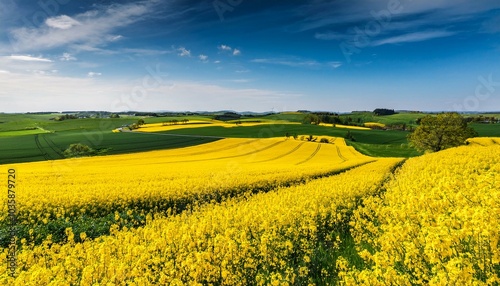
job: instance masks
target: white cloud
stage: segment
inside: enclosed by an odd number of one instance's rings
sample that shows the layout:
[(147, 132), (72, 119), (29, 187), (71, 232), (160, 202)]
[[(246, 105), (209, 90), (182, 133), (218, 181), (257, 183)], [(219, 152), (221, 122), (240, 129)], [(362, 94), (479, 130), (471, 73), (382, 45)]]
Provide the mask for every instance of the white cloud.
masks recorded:
[(123, 49), (120, 51), (127, 53), (131, 53), (140, 56), (150, 56), (167, 54), (171, 53), (174, 51), (164, 50), (144, 49), (139, 49), (129, 48), (125, 48), (127, 49)]
[(222, 45), (217, 46), (219, 47), (217, 48), (223, 52), (227, 52), (230, 53), (234, 56), (242, 55), (241, 54), (241, 50), (235, 48), (235, 49), (227, 45), (222, 44)]
[(214, 61), (215, 64), (220, 64), (222, 62), (219, 60)]
[(185, 49), (187, 48), (182, 47), (178, 49), (179, 53), (178, 55), (182, 57), (186, 56), (189, 57), (191, 56), (191, 54), (190, 50)]
[[(2, 88), (0, 91), (0, 97), (7, 97), (9, 102), (1, 106), (1, 112), (16, 112), (58, 110), (65, 110), (70, 109), (79, 110), (83, 109), (90, 110), (94, 110), (98, 107), (109, 110), (110, 102), (109, 94), (113, 94), (117, 98), (122, 91), (119, 87), (115, 87), (111, 85), (104, 85), (97, 82), (92, 78), (77, 78), (65, 77), (52, 73), (47, 72), (44, 74), (40, 73), (24, 74), (14, 73), (4, 74), (0, 73), (0, 85)], [(14, 92), (16, 96), (11, 96)]]
[(58, 73), (58, 70), (31, 70), (30, 72), (36, 75), (47, 75), (54, 74)]
[(63, 54), (59, 59), (62, 61), (73, 61), (77, 60), (77, 58), (68, 53), (63, 53)]
[(48, 27), (60, 29), (68, 29), (72, 27), (80, 24), (78, 21), (66, 15), (61, 15), (61, 16), (50, 18), (48, 18), (45, 22)]
[(29, 55), (13, 55), (9, 56), (0, 56), (0, 67), (4, 70), (11, 72), (20, 73), (32, 73), (35, 71), (47, 71), (53, 69), (54, 64), (52, 60), (46, 58), (40, 57), (36, 57)]
[(203, 54), (201, 54), (200, 56), (199, 54), (199, 59), (203, 62), (207, 62), (208, 60), (208, 56)]
[[(95, 77), (75, 78), (62, 76), (55, 74), (45, 75), (5, 73), (0, 72), (0, 98), (9, 98), (6, 102), (1, 105), (0, 112), (17, 112), (57, 110), (106, 110), (113, 111), (136, 110), (153, 111), (165, 109), (174, 110), (213, 110), (230, 109), (242, 111), (248, 110), (265, 111), (271, 106), (284, 106), (292, 100), (298, 109), (306, 100), (301, 94), (273, 90), (257, 89), (230, 88), (219, 85), (213, 85), (186, 81), (156, 86), (144, 86), (143, 77), (130, 81), (110, 80), (102, 81)], [(138, 87), (141, 92), (141, 98), (136, 98)], [(11, 95), (15, 93), (15, 98)]]
[(220, 50), (226, 51), (230, 51), (233, 49), (229, 46), (225, 45), (221, 45), (218, 47)]
[[(400, 13), (391, 14), (392, 22), (397, 18), (401, 18), (405, 21), (413, 22), (415, 18), (422, 20), (427, 24), (434, 25), (437, 21), (447, 26), (450, 24), (466, 20), (469, 16), (487, 11), (491, 11), (500, 8), (500, 2), (496, 0), (470, 1), (471, 0), (437, 0), (401, 1), (387, 1), (360, 0), (356, 1), (311, 1), (299, 8), (294, 9), (304, 16), (304, 20), (293, 23), (289, 29), (298, 32), (315, 30), (320, 28), (339, 27), (344, 26), (353, 27), (358, 25), (362, 27), (374, 19), (373, 13), (388, 13), (389, 4)], [(335, 33), (328, 32), (326, 33), (319, 33), (316, 38), (323, 38), (336, 37)]]
[(438, 1), (432, 0), (422, 0), (416, 1), (410, 3), (404, 7), (404, 13), (419, 13), (429, 11), (433, 11), (440, 10), (439, 12), (446, 15), (465, 15), (478, 13), (486, 11), (493, 10), (500, 8), (500, 3), (496, 0), (471, 1), (469, 0), (442, 0)]
[[(268, 110), (270, 106), (284, 106), (291, 100), (299, 105), (301, 104), (299, 100), (304, 98), (301, 94), (261, 89), (228, 88), (220, 85), (210, 85), (193, 82), (177, 82), (173, 88), (162, 87), (151, 93), (150, 98), (152, 102), (156, 100), (162, 102), (162, 105), (174, 110), (189, 110), (196, 111), (229, 109), (239, 111), (253, 110), (256, 111), (264, 111)], [(158, 105), (150, 105), (149, 110), (155, 110), (159, 109)]]
[(95, 72), (88, 72), (87, 76), (91, 78), (94, 77), (103, 75), (101, 74), (103, 73)]
[[(418, 42), (465, 33), (475, 32), (476, 28), (461, 28), (461, 25), (468, 25), (467, 22), (485, 18), (492, 18), (489, 12), (500, 9), (500, 1), (496, 0), (473, 1), (467, 0), (437, 0), (401, 1), (384, 1), (361, 0), (357, 1), (320, 1), (316, 3), (310, 3), (303, 5), (300, 13), (308, 16), (290, 26), (290, 30), (298, 32), (307, 31), (318, 31), (313, 36), (319, 40), (351, 41), (358, 37), (358, 31), (365, 32), (367, 28), (377, 31), (375, 37), (369, 37), (372, 46), (410, 42)], [(486, 24), (488, 28), (483, 27), (483, 31), (500, 31), (498, 22), (491, 25)], [(456, 32), (424, 32), (443, 29), (454, 29)], [(395, 13), (389, 13), (389, 4), (398, 11)], [(373, 23), (382, 23), (381, 29), (377, 30)]]
[(112, 5), (96, 10), (88, 11), (71, 17), (64, 15), (47, 19), (44, 25), (34, 28), (18, 28), (10, 31), (11, 37), (11, 43), (14, 50), (18, 52), (37, 50), (42, 50), (64, 46), (72, 45), (93, 48), (121, 39), (121, 36), (112, 35), (112, 32), (118, 28), (127, 26), (142, 19), (153, 10), (154, 4), (158, 2), (152, 0), (132, 4)]
[(336, 62), (331, 62), (327, 63), (332, 67), (335, 68), (335, 69), (340, 67), (342, 66), (342, 62), (334, 61)]
[(428, 31), (426, 32), (418, 32), (405, 34), (378, 40), (371, 43), (372, 46), (378, 46), (388, 44), (397, 44), (411, 42), (417, 42), (424, 41), (432, 39), (447, 37), (456, 34), (455, 32), (443, 31)]
[(123, 36), (121, 35), (109, 35), (106, 37), (107, 41), (112, 42), (114, 42), (119, 40), (123, 38)]
[(258, 63), (268, 64), (283, 65), (293, 67), (317, 67), (322, 65), (319, 62), (312, 60), (288, 59), (270, 58), (259, 58), (261, 59), (257, 59), (251, 60), (251, 62)]
[(9, 56), (2, 57), (0, 58), (8, 59), (16, 61), (23, 61), (40, 62), (52, 62), (52, 60), (40, 57), (34, 57), (30, 55), (13, 55)]

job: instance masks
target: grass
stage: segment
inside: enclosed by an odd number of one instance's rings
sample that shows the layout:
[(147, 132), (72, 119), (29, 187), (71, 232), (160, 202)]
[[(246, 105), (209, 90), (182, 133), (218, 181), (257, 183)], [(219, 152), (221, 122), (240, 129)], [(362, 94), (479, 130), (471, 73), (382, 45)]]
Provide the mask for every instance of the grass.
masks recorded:
[[(258, 138), (281, 137), (287, 133), (291, 136), (295, 134), (311, 134), (317, 136), (322, 136), (345, 137), (348, 131), (348, 129), (323, 126), (309, 125), (285, 124), (272, 124), (274, 125), (254, 126), (231, 128), (227, 128), (216, 126), (194, 128), (179, 129), (171, 131), (161, 132), (166, 134), (203, 135), (207, 135), (238, 138), (240, 137), (249, 138)], [(364, 130), (349, 130), (356, 141), (348, 141), (348, 143), (367, 155), (382, 157), (410, 157), (420, 155), (415, 149), (408, 147), (407, 132), (400, 131)]]
[[(59, 114), (0, 114), (0, 164), (46, 160), (63, 158), (62, 153), (71, 143), (81, 143), (86, 144), (97, 150), (105, 151), (105, 154), (116, 154), (182, 147), (206, 143), (218, 139), (214, 138), (173, 137), (158, 135), (141, 135), (126, 133), (111, 133), (112, 129), (133, 123), (142, 117), (130, 116), (114, 119), (76, 119), (57, 122), (49, 119)], [(259, 138), (280, 137), (297, 134), (310, 134), (316, 136), (323, 136), (346, 137), (348, 129), (304, 124), (287, 124), (287, 122), (299, 122), (303, 121), (304, 114), (293, 112), (256, 117), (242, 117), (241, 122), (253, 122), (272, 123), (267, 125), (253, 126), (240, 126), (232, 128), (226, 128), (218, 126), (205, 126), (198, 128), (188, 128), (162, 132), (166, 134), (174, 134), (212, 136), (235, 138)], [(349, 130), (355, 141), (348, 140), (347, 143), (366, 155), (378, 157), (410, 157), (420, 155), (414, 148), (409, 147), (407, 139), (407, 132), (391, 130), (386, 131), (378, 130)], [(375, 116), (368, 112), (360, 112), (342, 116), (350, 116), (355, 123), (359, 117), (363, 122), (378, 122), (386, 124), (397, 123), (403, 123), (412, 124), (416, 119), (426, 115), (417, 113), (404, 113), (387, 116)], [(500, 124), (483, 124), (475, 123), (471, 125), (478, 132), (479, 136), (490, 137), (500, 137)], [(150, 117), (144, 118), (146, 123), (160, 123), (172, 120), (211, 121), (211, 116), (180, 116), (178, 117)], [(26, 128), (37, 128), (31, 130)]]
[[(41, 115), (37, 114), (0, 114), (0, 132), (5, 131), (13, 131), (24, 130), (27, 128), (41, 128), (53, 132), (58, 131), (81, 130), (109, 130), (124, 125), (135, 123), (142, 117), (130, 116), (123, 116), (120, 118), (101, 118), (72, 119), (61, 121), (49, 120), (61, 114), (45, 114)], [(157, 122), (167, 121), (173, 119), (180, 119), (180, 117), (172, 118), (162, 117), (154, 118)], [(153, 118), (146, 118), (152, 122)], [(208, 119), (205, 116), (204, 119)]]
[(418, 156), (422, 154), (413, 148), (409, 147), (408, 143), (396, 144), (380, 144), (376, 145), (367, 143), (363, 143), (350, 141), (346, 141), (348, 145), (353, 147), (360, 152), (366, 155), (376, 157), (411, 157)]
[(470, 125), (470, 126), (478, 132), (480, 138), (481, 137), (500, 137), (500, 124), (488, 124), (474, 123)]
[(65, 157), (61, 153), (73, 143), (82, 143), (88, 145), (94, 149), (110, 155), (164, 149), (178, 148), (202, 144), (218, 140), (217, 138), (192, 137), (184, 137), (153, 135), (144, 135), (129, 133), (113, 133), (110, 131), (87, 131), (70, 131), (51, 133), (33, 135), (10, 137), (0, 137), (0, 164), (61, 159)]
[(4, 131), (0, 132), (0, 137), (11, 137), (16, 136), (29, 135), (38, 134), (47, 133), (47, 131), (42, 129), (37, 128), (37, 129), (20, 130), (14, 131)]
[(342, 115), (339, 117), (344, 118), (348, 117), (352, 118), (353, 122), (358, 122), (358, 118), (362, 122), (375, 122), (382, 123), (386, 125), (395, 124), (401, 124), (406, 123), (404, 124), (416, 126), (416, 120), (425, 116), (427, 114), (417, 113), (400, 113), (392, 115), (382, 116), (377, 116), (370, 112), (358, 112), (356, 113)]

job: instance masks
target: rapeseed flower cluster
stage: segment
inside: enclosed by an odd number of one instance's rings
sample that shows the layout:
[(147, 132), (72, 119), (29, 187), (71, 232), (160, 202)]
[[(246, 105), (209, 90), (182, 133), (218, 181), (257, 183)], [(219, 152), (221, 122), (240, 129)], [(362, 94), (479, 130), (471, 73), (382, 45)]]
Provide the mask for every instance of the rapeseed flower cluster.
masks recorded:
[[(18, 273), (15, 279), (0, 273), (0, 284), (19, 285), (247, 285), (314, 285), (312, 273), (320, 273), (316, 280), (332, 281), (331, 269), (320, 263), (321, 257), (317, 251), (318, 245), (327, 245), (333, 249), (338, 249), (340, 243), (338, 233), (360, 198), (374, 194), (391, 169), (401, 159), (380, 159), (337, 175), (309, 181), (303, 184), (290, 187), (282, 187), (267, 193), (261, 193), (227, 200), (219, 204), (207, 204), (181, 214), (168, 216), (160, 214), (149, 216), (145, 227), (119, 230), (115, 225), (111, 230), (111, 235), (75, 243), (71, 229), (67, 229), (69, 240), (65, 243), (59, 244), (46, 241), (39, 245), (24, 245), (18, 256)], [(6, 251), (0, 253), (0, 263), (6, 265)]]
[(387, 191), (380, 196), (375, 196), (364, 201), (364, 207), (356, 211), (351, 223), (360, 255), (364, 260), (364, 265), (354, 265), (347, 257), (338, 262), (342, 281), (348, 285), (500, 285), (500, 146), (494, 143), (498, 138), (471, 139), (470, 146), (458, 147), (408, 160), (385, 187)]
[[(124, 218), (130, 220), (170, 209), (183, 209), (192, 204), (219, 201), (248, 192), (268, 191), (281, 185), (287, 185), (303, 181), (309, 178), (338, 171), (373, 160), (355, 151), (340, 138), (333, 144), (323, 144), (278, 138), (276, 139), (226, 139), (194, 147), (119, 155), (18, 164), (14, 167), (18, 168), (17, 216), (18, 224), (31, 226), (46, 225), (56, 220), (72, 222), (81, 218), (99, 218), (114, 214), (116, 219)], [(8, 221), (7, 196), (0, 196), (0, 226)], [(9, 164), (1, 167), (8, 170)]]

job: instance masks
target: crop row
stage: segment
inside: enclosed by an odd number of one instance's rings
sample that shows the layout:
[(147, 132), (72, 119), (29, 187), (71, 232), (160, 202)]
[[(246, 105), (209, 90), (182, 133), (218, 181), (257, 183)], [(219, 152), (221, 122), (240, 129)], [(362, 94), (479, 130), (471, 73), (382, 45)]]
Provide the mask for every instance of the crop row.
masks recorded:
[(392, 180), (386, 185), (387, 191), (383, 195), (364, 200), (364, 207), (355, 212), (352, 223), (359, 252), (365, 263), (353, 263), (347, 259), (341, 260), (342, 279), (348, 285), (500, 285), (500, 146), (493, 144), (486, 148), (472, 143), (471, 146), (459, 147), (408, 160)]
[[(266, 192), (281, 186), (287, 186), (304, 182), (309, 179), (332, 174), (374, 160), (359, 154), (350, 154), (346, 146), (338, 147), (350, 156), (346, 162), (338, 156), (336, 145), (325, 145), (319, 151), (318, 143), (302, 142), (280, 139), (259, 140), (239, 139), (226, 139), (200, 146), (175, 150), (157, 151), (133, 154), (41, 162), (16, 165), (18, 175), (17, 186), (17, 230), (20, 237), (39, 244), (51, 233), (56, 243), (66, 237), (64, 229), (71, 226), (76, 233), (85, 232), (91, 239), (108, 233), (110, 225), (119, 222), (121, 226), (134, 227), (144, 225), (147, 215), (165, 212), (178, 213), (195, 205), (221, 201), (248, 193)], [(1, 196), (0, 230), (6, 230), (8, 223), (6, 197)], [(0, 232), (0, 244), (5, 247), (9, 241), (8, 232)]]
[[(92, 285), (96, 283), (103, 285), (109, 283), (117, 285), (180, 285), (184, 283), (194, 285), (261, 285), (265, 284), (282, 285), (316, 283), (330, 283), (336, 280), (336, 258), (344, 251), (343, 240), (349, 228), (350, 215), (363, 197), (377, 193), (381, 184), (400, 159), (383, 159), (334, 176), (314, 180), (302, 185), (280, 188), (271, 192), (228, 200), (220, 204), (209, 204), (178, 215), (164, 217), (157, 215), (154, 219), (149, 216), (145, 227), (119, 230), (113, 225), (111, 235), (89, 240), (82, 234), (84, 242), (80, 243), (74, 241), (75, 237), (71, 229), (67, 229), (68, 242), (64, 244), (53, 243), (49, 240), (38, 246), (25, 246), (18, 256), (18, 272), (15, 282), (5, 274), (0, 274), (0, 283), (12, 283), (17, 285), (66, 284)], [(0, 257), (0, 263), (5, 264), (5, 251)]]

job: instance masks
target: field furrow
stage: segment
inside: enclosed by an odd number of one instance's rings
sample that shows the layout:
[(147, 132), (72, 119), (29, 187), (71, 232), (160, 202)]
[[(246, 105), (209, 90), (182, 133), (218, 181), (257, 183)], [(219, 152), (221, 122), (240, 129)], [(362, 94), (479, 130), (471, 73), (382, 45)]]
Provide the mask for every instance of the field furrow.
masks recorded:
[(309, 157), (302, 161), (296, 164), (296, 165), (300, 165), (305, 163), (307, 162), (316, 156), (316, 154), (320, 151), (321, 147), (321, 145), (317, 145), (316, 149), (314, 151)]
[[(68, 242), (62, 245), (47, 242), (38, 246), (26, 246), (19, 254), (18, 264), (20, 270), (15, 281), (0, 273), (0, 282), (9, 283), (28, 284), (35, 279), (37, 284), (48, 284), (52, 282), (86, 285), (111, 283), (120, 285), (135, 284), (159, 284), (163, 285), (193, 283), (227, 285), (246, 285), (284, 283), (300, 285), (310, 283), (332, 283), (336, 280), (335, 271), (335, 260), (341, 250), (341, 236), (349, 220), (349, 214), (355, 207), (359, 198), (376, 192), (379, 185), (399, 159), (385, 159), (359, 167), (339, 175), (315, 180), (303, 185), (280, 189), (264, 194), (255, 195), (247, 199), (230, 200), (220, 205), (206, 205), (192, 212), (170, 217), (150, 219), (144, 227), (119, 231), (113, 226), (112, 235), (80, 243), (74, 242), (75, 234), (68, 229)], [(0, 262), (5, 263), (4, 257), (0, 255)]]
[[(19, 172), (18, 182), (22, 189), (18, 196), (19, 203), (18, 210), (19, 230), (20, 236), (39, 244), (49, 234), (53, 234), (54, 242), (66, 238), (65, 228), (71, 226), (78, 232), (84, 232), (92, 238), (108, 233), (110, 225), (118, 221), (126, 222), (122, 226), (136, 227), (144, 224), (148, 214), (167, 212), (177, 213), (190, 208), (195, 205), (210, 202), (219, 202), (248, 193), (267, 192), (281, 186), (298, 184), (309, 179), (335, 173), (374, 160), (368, 157), (354, 158), (340, 165), (341, 160), (337, 157), (335, 145), (280, 139), (225, 139), (203, 145), (172, 150), (155, 151), (124, 155), (104, 156), (40, 162), (15, 165)], [(1, 205), (3, 215), (0, 219), (0, 226), (6, 227), (6, 204)], [(0, 233), (0, 244), (6, 245), (8, 237), (6, 233)], [(289, 155), (270, 161), (279, 153)], [(215, 152), (201, 153), (206, 147)], [(234, 147), (227, 150), (221, 148), (229, 146)], [(264, 165), (260, 162), (264, 160), (268, 160)], [(10, 168), (8, 164), (1, 168)]]
[[(363, 263), (348, 256), (342, 263), (341, 281), (347, 285), (497, 285), (500, 281), (500, 162), (500, 146), (492, 144), (491, 140), (479, 139), (478, 144), (454, 148), (407, 160), (403, 166), (385, 186), (386, 192), (365, 200), (362, 208), (356, 211), (351, 223), (360, 255), (363, 259)], [(479, 144), (491, 144), (487, 148)]]
[(299, 149), (299, 148), (305, 144), (305, 142), (303, 142), (297, 145), (292, 149), (283, 154), (281, 154), (275, 157), (269, 159), (261, 160), (263, 161), (259, 161), (256, 163), (264, 162), (275, 161), (279, 159), (281, 159), (293, 153)]

